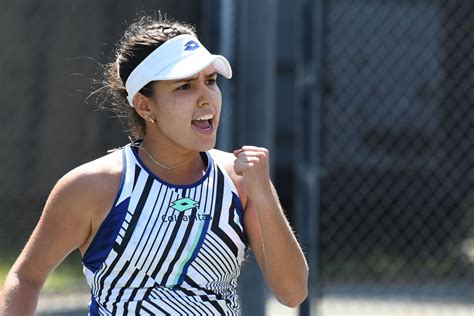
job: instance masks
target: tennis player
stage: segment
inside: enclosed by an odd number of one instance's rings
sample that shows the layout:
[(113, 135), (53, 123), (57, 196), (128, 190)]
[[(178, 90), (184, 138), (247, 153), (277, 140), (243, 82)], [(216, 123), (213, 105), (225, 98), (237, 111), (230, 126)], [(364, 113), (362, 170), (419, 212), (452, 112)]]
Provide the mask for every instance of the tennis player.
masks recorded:
[(105, 87), (119, 116), (127, 120), (132, 141), (128, 145), (70, 171), (53, 188), (38, 224), (24, 249), (8, 274), (0, 299), (0, 315), (34, 315), (39, 293), (48, 275), (72, 250), (79, 249), (82, 256), (84, 273), (91, 290), (89, 315), (240, 315), (236, 287), (241, 265), (244, 260), (246, 245), (252, 249), (267, 284), (279, 301), (290, 307), (298, 306), (306, 297), (308, 269), (304, 256), (286, 219), (269, 176), (269, 152), (265, 148), (246, 146), (229, 153), (214, 149), (221, 110), (221, 93), (216, 82), (218, 74), (231, 79), (231, 66), (223, 56), (211, 54), (198, 40), (192, 28), (183, 23), (157, 18), (143, 17), (128, 27), (116, 48), (116, 60), (106, 66)]

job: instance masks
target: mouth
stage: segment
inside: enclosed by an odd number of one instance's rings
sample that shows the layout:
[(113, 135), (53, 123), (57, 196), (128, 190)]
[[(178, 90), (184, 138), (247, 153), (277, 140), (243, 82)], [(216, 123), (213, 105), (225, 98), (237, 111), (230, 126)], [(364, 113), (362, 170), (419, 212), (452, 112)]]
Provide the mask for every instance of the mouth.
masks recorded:
[(206, 114), (199, 117), (198, 117), (191, 122), (192, 126), (200, 132), (206, 134), (211, 134), (214, 130), (214, 121), (215, 115), (213, 114)]

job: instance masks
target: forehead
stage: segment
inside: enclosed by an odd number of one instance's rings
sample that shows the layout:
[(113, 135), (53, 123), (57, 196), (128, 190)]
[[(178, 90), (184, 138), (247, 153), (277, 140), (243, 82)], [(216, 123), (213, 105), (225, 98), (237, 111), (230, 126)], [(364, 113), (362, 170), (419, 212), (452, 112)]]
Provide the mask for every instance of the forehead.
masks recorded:
[(200, 78), (201, 77), (206, 77), (214, 75), (216, 72), (215, 68), (212, 64), (210, 65), (198, 73), (193, 76), (176, 80), (166, 80), (161, 82), (165, 82), (174, 83), (179, 82), (184, 82), (196, 80)]

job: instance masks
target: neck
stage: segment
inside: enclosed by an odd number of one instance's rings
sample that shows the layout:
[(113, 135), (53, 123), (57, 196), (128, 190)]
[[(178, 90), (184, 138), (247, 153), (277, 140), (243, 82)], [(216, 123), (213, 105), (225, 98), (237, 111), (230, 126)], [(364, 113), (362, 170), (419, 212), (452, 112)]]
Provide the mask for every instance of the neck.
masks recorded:
[(173, 146), (176, 148), (170, 148), (164, 144), (145, 137), (139, 146), (138, 152), (140, 157), (150, 170), (166, 180), (176, 184), (180, 182), (188, 183), (198, 179), (202, 176), (206, 168), (199, 152), (187, 150)]

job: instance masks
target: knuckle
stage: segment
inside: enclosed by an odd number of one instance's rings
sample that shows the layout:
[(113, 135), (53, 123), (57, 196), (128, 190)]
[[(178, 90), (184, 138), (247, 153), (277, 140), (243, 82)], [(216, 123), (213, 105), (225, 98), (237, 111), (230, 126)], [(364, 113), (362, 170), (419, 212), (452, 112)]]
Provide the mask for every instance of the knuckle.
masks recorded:
[(259, 159), (260, 157), (260, 159), (268, 157), (268, 154), (267, 153), (262, 151), (263, 152), (259, 152), (257, 155)]

